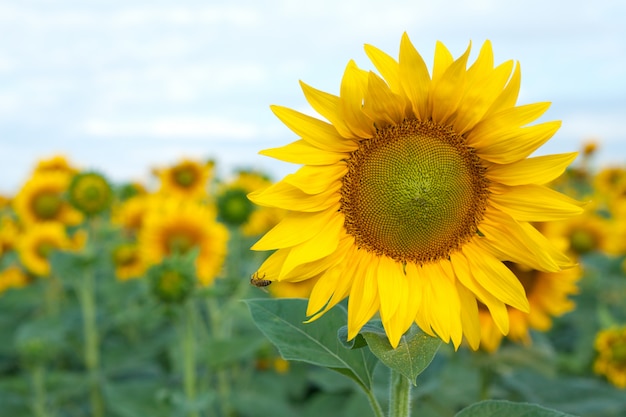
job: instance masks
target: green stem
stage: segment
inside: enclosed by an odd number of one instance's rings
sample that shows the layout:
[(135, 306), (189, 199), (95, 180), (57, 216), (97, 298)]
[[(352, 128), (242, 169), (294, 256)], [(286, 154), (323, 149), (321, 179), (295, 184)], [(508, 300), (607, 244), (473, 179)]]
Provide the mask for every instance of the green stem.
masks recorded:
[[(232, 415), (232, 408), (230, 404), (230, 385), (226, 371), (223, 368), (216, 371), (218, 394), (220, 398), (221, 415), (225, 417)], [(224, 339), (223, 322), (220, 308), (219, 308), (216, 297), (209, 296), (206, 303), (211, 327), (210, 331), (213, 338), (220, 340)]]
[(411, 391), (411, 385), (409, 379), (395, 370), (391, 370), (390, 387), (389, 417), (409, 417), (411, 409), (410, 405), (411, 401), (410, 397)]
[(33, 390), (33, 403), (32, 405), (34, 417), (47, 417), (46, 404), (45, 374), (45, 370), (44, 365), (38, 364), (32, 371), (31, 378), (32, 376)]
[(96, 321), (95, 286), (93, 270), (90, 267), (83, 279), (79, 288), (79, 297), (83, 318), (83, 327), (85, 342), (84, 355), (85, 365), (89, 375), (90, 395), (90, 399), (93, 417), (104, 417), (104, 405), (100, 389), (99, 376), (100, 361), (99, 350), (99, 339)]
[(195, 401), (196, 393), (196, 366), (194, 324), (194, 305), (192, 300), (189, 300), (184, 311), (183, 336), (182, 340), (183, 360), (184, 386), (185, 393), (188, 403), (192, 406), (192, 410), (188, 413), (189, 417), (198, 417), (199, 413), (195, 408), (195, 404), (191, 404)]
[(375, 417), (384, 417), (384, 413), (381, 406), (380, 405), (375, 396), (373, 390), (369, 389), (364, 389), (365, 392), (367, 396), (371, 407), (375, 415)]

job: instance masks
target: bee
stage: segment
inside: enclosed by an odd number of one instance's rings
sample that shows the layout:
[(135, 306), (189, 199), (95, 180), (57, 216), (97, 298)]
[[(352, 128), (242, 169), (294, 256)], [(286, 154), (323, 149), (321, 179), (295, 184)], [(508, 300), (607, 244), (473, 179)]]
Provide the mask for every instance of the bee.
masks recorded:
[(265, 287), (269, 286), (272, 282), (272, 281), (264, 279), (265, 278), (265, 274), (261, 277), (259, 277), (258, 272), (256, 272), (251, 276), (250, 280), (250, 284), (256, 287), (262, 288)]

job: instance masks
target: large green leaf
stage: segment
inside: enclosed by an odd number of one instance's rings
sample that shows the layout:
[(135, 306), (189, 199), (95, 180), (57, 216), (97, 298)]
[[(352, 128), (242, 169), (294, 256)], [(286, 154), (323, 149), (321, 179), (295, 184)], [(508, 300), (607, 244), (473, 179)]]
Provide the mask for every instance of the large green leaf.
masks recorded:
[(246, 301), (254, 321), (259, 328), (278, 349), (283, 357), (288, 360), (296, 360), (330, 368), (339, 372), (353, 379), (367, 390), (371, 387), (373, 369), (377, 362), (375, 357), (368, 351), (364, 349), (352, 350), (346, 349), (337, 338), (337, 330), (347, 322), (347, 313), (343, 306), (337, 306), (329, 311), (320, 319), (307, 324), (302, 323), (306, 316), (307, 299), (251, 299)]
[(542, 407), (536, 404), (524, 403), (518, 403), (502, 400), (488, 400), (471, 405), (457, 413), (455, 417), (498, 417), (502, 416), (511, 417), (573, 417), (573, 415)]
[(433, 359), (441, 344), (441, 340), (430, 336), (421, 331), (418, 327), (414, 325), (402, 336), (398, 345), (395, 349), (389, 343), (388, 338), (380, 321), (373, 321), (363, 328), (360, 333), (366, 341), (370, 349), (385, 365), (407, 377), (413, 383), (415, 383), (417, 376), (426, 369)]

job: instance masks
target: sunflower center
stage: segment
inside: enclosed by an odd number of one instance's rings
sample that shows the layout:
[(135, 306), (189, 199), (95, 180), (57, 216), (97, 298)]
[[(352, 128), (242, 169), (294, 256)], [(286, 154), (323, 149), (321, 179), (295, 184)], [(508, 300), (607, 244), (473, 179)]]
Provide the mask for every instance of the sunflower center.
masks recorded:
[(186, 188), (192, 186), (196, 181), (196, 174), (193, 170), (186, 167), (184, 167), (175, 170), (173, 174), (176, 183), (181, 186)]
[(572, 248), (576, 253), (580, 254), (584, 254), (589, 252), (595, 249), (598, 245), (597, 238), (594, 234), (587, 230), (583, 229), (575, 229), (570, 236), (570, 243)]
[(235, 188), (225, 191), (218, 199), (218, 209), (220, 218), (229, 224), (236, 225), (240, 225), (246, 222), (254, 210), (254, 206), (247, 197), (247, 192), (242, 189)]
[(43, 241), (38, 244), (36, 248), (36, 252), (39, 257), (43, 259), (47, 259), (52, 252), (52, 251), (56, 249), (58, 247), (54, 243), (45, 241)]
[(347, 231), (355, 237), (358, 246), (401, 262), (411, 261), (420, 264), (447, 258), (450, 253), (458, 249), (477, 233), (477, 226), (483, 215), (487, 199), (487, 180), (484, 175), (484, 169), (474, 151), (464, 144), (464, 139), (448, 127), (425, 121), (418, 121), (413, 119), (378, 131), (374, 137), (361, 142), (358, 149), (353, 152), (347, 162), (348, 172), (344, 178), (341, 191), (341, 208), (346, 218), (345, 224)]
[(62, 207), (62, 200), (59, 194), (55, 192), (42, 192), (35, 197), (32, 202), (32, 207), (34, 212), (39, 219), (46, 220), (50, 220), (56, 218)]
[(138, 259), (137, 248), (133, 245), (121, 245), (114, 250), (113, 257), (114, 264), (118, 266), (126, 266), (134, 264)]
[(196, 242), (193, 236), (183, 232), (177, 232), (170, 235), (167, 239), (166, 246), (167, 244), (167, 250), (169, 254), (184, 254), (188, 252), (192, 247), (194, 247)]

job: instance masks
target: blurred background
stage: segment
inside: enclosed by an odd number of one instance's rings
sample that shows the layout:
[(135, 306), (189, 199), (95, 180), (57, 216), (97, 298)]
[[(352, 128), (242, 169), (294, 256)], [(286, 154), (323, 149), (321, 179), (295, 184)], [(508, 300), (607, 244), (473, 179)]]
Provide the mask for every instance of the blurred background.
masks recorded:
[(626, 155), (626, 129), (622, 121), (626, 110), (626, 28), (623, 24), (626, 3), (615, 0), (551, 2), (532, 0), (521, 2), (486, 0), (467, 1), (374, 0), (257, 1), (61, 0), (1, 0), (0, 13), (0, 193), (13, 194), (27, 178), (36, 159), (61, 153), (85, 167), (105, 172), (114, 181), (143, 181), (151, 166), (171, 164), (184, 156), (219, 159), (219, 169), (229, 173), (235, 168), (253, 168), (272, 173), (277, 178), (294, 168), (256, 154), (261, 149), (285, 144), (296, 137), (271, 114), (269, 104), (278, 104), (310, 112), (298, 86), (298, 79), (330, 93), (338, 93), (341, 76), (349, 58), (365, 69), (372, 69), (362, 49), (369, 42), (396, 57), (402, 32), (406, 31), (426, 61), (431, 63), (436, 40), (442, 40), (457, 57), (471, 40), (475, 54), (486, 38), (492, 40), (497, 63), (516, 58), (522, 65), (522, 89), (519, 102), (553, 101), (552, 107), (542, 120), (561, 119), (564, 126), (540, 152), (545, 153), (577, 151), (583, 141), (592, 139), (600, 144), (595, 160), (602, 165), (623, 163)]

